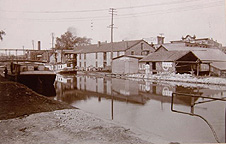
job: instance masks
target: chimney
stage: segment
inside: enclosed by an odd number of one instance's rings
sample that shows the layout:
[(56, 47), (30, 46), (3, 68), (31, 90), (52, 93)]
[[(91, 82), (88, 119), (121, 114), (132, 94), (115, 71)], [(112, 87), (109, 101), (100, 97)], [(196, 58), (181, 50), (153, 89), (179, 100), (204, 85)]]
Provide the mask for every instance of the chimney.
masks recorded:
[(128, 48), (128, 41), (123, 41), (125, 44), (125, 48)]
[(99, 40), (97, 46), (98, 47), (102, 46), (101, 45), (101, 42)]
[(162, 36), (157, 36), (157, 44), (164, 44), (164, 37)]
[(42, 42), (38, 41), (38, 50), (41, 50), (41, 43)]

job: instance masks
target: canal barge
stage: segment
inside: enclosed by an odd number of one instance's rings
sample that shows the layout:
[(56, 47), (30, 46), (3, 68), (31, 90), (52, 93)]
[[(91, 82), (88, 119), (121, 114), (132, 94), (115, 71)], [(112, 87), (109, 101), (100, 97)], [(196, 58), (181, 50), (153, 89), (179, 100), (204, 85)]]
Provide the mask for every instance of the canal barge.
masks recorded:
[(50, 70), (41, 63), (35, 62), (13, 62), (6, 64), (3, 72), (3, 76), (8, 79), (14, 81), (21, 83), (31, 88), (32, 89), (38, 89), (42, 91), (43, 91), (53, 86), (56, 77), (56, 73)]

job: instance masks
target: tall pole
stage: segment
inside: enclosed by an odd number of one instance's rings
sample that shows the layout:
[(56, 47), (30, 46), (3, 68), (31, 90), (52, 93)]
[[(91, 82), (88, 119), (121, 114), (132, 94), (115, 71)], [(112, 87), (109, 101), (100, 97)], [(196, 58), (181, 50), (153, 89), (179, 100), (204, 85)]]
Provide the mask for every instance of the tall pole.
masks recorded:
[(117, 9), (112, 8), (111, 7), (109, 11), (111, 15), (111, 25), (108, 27), (111, 28), (111, 61), (113, 58), (113, 36), (114, 22), (113, 24), (114, 15), (117, 15), (113, 13), (117, 12), (115, 10)]

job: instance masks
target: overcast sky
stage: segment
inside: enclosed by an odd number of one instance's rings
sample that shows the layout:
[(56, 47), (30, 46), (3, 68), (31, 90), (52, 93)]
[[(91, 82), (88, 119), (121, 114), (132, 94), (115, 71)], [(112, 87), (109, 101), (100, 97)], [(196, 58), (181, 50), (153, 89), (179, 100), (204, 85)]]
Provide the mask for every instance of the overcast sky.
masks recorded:
[(58, 37), (69, 29), (75, 34), (82, 37), (85, 36), (93, 39), (91, 43), (97, 43), (97, 41), (110, 41), (110, 29), (106, 27), (109, 26), (111, 22), (111, 16), (109, 13), (109, 8), (116, 8), (116, 15), (114, 15), (114, 22), (116, 29), (114, 29), (114, 41), (141, 39), (144, 39), (155, 42), (155, 37), (161, 33), (163, 33), (165, 37), (165, 41), (168, 42), (171, 40), (179, 40), (182, 36), (186, 36), (187, 34), (194, 35), (198, 38), (203, 38), (207, 37), (212, 38), (226, 46), (226, 19), (225, 0), (0, 0), (0, 30), (4, 30), (6, 33), (2, 42), (0, 42), (0, 48), (22, 48), (23, 45), (26, 48), (32, 49), (32, 40), (34, 40), (36, 50), (37, 48), (37, 41), (41, 41), (42, 45), (42, 49), (51, 49), (51, 33), (54, 33), (54, 37)]

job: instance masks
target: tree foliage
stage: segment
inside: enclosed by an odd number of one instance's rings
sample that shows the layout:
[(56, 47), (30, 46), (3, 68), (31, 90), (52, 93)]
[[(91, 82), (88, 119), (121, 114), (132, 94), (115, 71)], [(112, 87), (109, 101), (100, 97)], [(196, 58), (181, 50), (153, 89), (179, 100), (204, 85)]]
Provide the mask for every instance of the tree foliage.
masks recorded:
[(91, 43), (91, 39), (89, 38), (83, 37), (79, 37), (75, 36), (69, 31), (65, 32), (65, 33), (60, 36), (62, 37), (57, 37), (56, 40), (55, 48), (58, 49), (72, 49), (76, 47), (77, 46), (86, 45)]
[(0, 38), (1, 42), (3, 39), (3, 35), (7, 34), (2, 30), (0, 32)]

